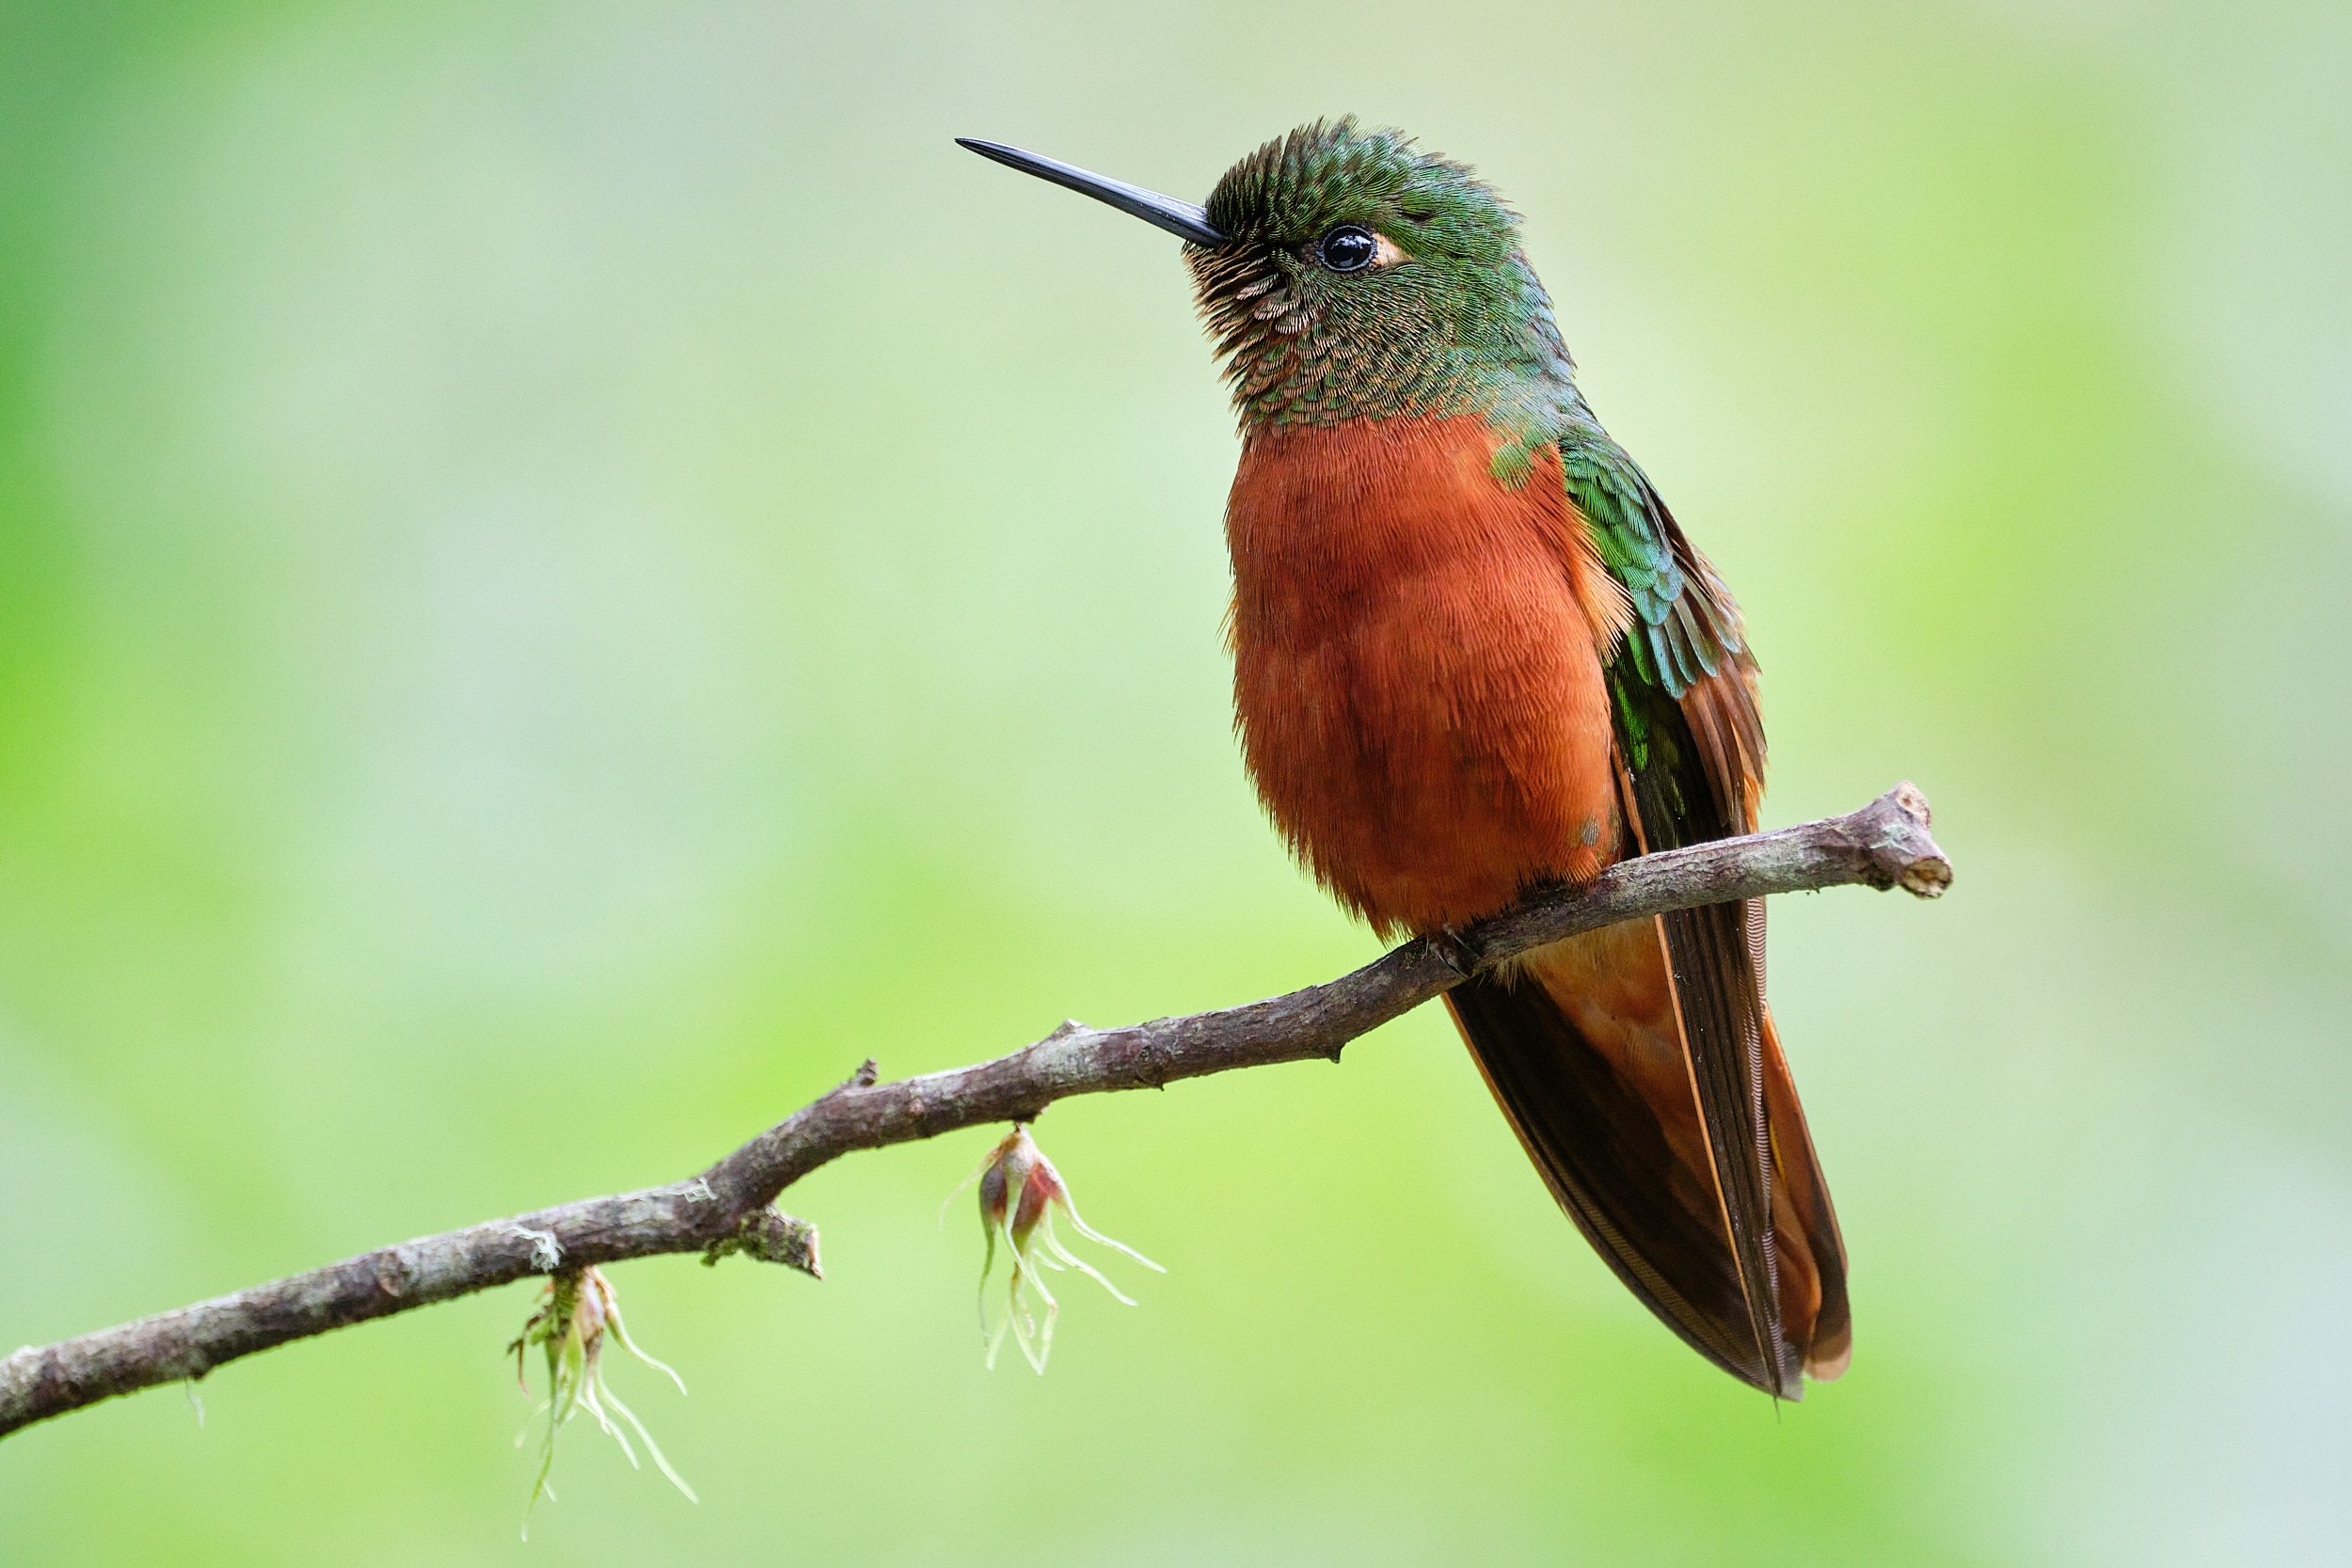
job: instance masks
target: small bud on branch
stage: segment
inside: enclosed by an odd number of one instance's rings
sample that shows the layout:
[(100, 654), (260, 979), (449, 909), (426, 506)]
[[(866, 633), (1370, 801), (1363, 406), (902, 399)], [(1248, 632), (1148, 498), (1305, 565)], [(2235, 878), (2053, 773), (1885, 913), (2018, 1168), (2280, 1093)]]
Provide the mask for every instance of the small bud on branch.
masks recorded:
[[(1163, 1267), (1132, 1248), (1090, 1228), (1078, 1214), (1066, 1181), (1034, 1141), (1025, 1124), (1020, 1124), (993, 1150), (979, 1176), (979, 1208), (987, 1245), (980, 1283), (982, 1333), (987, 1346), (986, 1363), (992, 1370), (1009, 1331), (1035, 1370), (1043, 1373), (1060, 1306), (1041, 1276), (1041, 1269), (1082, 1272), (1125, 1306), (1137, 1305), (1097, 1270), (1072, 1252), (1056, 1231), (1057, 1213), (1085, 1239), (1116, 1250), (1158, 1273)], [(992, 1331), (988, 1322), (987, 1287), (1000, 1237), (1006, 1244), (1009, 1265), (1006, 1311)]]
[[(532, 1346), (544, 1347), (548, 1380), (547, 1397), (537, 1408), (548, 1416), (540, 1463), (526, 1507), (522, 1535), (527, 1541), (529, 1512), (542, 1495), (554, 1497), (549, 1482), (559, 1432), (583, 1411), (618, 1444), (633, 1468), (640, 1467), (635, 1449), (612, 1417), (616, 1415), (633, 1430), (659, 1469), (691, 1502), (699, 1500), (691, 1486), (675, 1472), (641, 1419), (612, 1392), (605, 1375), (602, 1354), (608, 1338), (637, 1359), (667, 1375), (683, 1395), (687, 1387), (675, 1370), (644, 1351), (628, 1334), (613, 1287), (599, 1269), (592, 1267), (559, 1273), (548, 1279), (540, 1307), (508, 1349), (516, 1357), (517, 1380), (529, 1393), (525, 1371), (526, 1352)], [(529, 1435), (528, 1426), (515, 1440), (519, 1448)]]

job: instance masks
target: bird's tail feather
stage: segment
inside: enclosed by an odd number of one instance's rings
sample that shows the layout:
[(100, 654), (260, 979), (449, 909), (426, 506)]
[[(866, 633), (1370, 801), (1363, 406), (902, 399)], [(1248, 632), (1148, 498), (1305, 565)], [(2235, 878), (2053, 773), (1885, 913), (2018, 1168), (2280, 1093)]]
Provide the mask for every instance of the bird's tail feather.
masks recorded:
[(1555, 1196), (1628, 1288), (1694, 1349), (1744, 1382), (1785, 1398), (1802, 1393), (1798, 1371), (1826, 1379), (1843, 1370), (1850, 1342), (1842, 1243), (1792, 1083), (1768, 1014), (1763, 1014), (1762, 1101), (1770, 1135), (1771, 1228), (1763, 1299), (1752, 1299), (1732, 1237), (1698, 1103), (1661, 924), (1647, 920), (1590, 933), (1527, 955), (1507, 974), (1472, 980), (1448, 993), (1449, 1006), (1491, 1089)]

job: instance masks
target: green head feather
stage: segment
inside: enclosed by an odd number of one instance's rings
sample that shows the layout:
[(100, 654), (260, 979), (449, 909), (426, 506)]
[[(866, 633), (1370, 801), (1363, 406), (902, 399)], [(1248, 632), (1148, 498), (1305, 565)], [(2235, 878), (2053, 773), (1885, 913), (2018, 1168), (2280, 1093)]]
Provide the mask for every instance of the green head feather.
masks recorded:
[[(1483, 413), (1521, 446), (1583, 410), (1549, 297), (1522, 255), (1517, 215), (1467, 166), (1421, 150), (1400, 132), (1361, 130), (1352, 118), (1303, 126), (1244, 158), (1220, 179), (1204, 210), (1225, 244), (1185, 247), (1198, 295), (1245, 424), (1327, 424), (1359, 418)], [(1336, 270), (1326, 256), (1327, 240), (1348, 226), (1373, 236), (1373, 259), (1357, 270)]]

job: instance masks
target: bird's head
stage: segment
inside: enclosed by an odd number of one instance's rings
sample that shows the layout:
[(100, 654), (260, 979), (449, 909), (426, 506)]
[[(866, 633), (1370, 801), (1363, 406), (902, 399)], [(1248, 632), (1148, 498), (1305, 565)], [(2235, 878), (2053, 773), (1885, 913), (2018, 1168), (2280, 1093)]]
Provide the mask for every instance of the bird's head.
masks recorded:
[(1395, 131), (1366, 131), (1345, 119), (1306, 125), (1263, 146), (1228, 170), (1200, 207), (1000, 145), (964, 140), (970, 150), (1105, 201), (1183, 237), (1198, 297), (1246, 425), (1327, 424), (1357, 418), (1482, 413), (1514, 426), (1573, 399), (1572, 364), (1555, 325), (1549, 300), (1522, 255), (1517, 215), (1467, 166), (1421, 150)]

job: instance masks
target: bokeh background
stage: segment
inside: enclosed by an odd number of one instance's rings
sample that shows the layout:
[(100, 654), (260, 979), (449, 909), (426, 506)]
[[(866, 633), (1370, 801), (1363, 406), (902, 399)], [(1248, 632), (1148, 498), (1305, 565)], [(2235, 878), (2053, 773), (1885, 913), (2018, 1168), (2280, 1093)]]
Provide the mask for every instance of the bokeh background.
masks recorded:
[(846, 1159), (788, 1195), (823, 1229), (828, 1279), (661, 1259), (617, 1271), (632, 1323), (693, 1388), (613, 1373), (705, 1499), (697, 1509), (576, 1426), (524, 1546), (523, 1400), (499, 1353), (532, 1306), (520, 1287), (239, 1363), (202, 1386), (112, 1402), (0, 1445), (0, 1559), (12, 1564), (341, 1562), (2292, 1564), (2352, 1560), (2352, 1189), (2346, 590), (2352, 589), (2352, 14), (2330, 3), (1387, 5), (187, 4), (15, 0), (0, 11), (0, 1345), (55, 1338), (426, 1230), (683, 1174), (873, 1056), (900, 1074), (1009, 1049), (1070, 1015), (1105, 1023), (1239, 1001), (1333, 974), (1375, 950), (1288, 867), (1249, 798), (1228, 731), (1219, 510), (1236, 443), (1167, 236), (956, 151), (953, 134), (995, 135), (1194, 197), (1237, 154), (1305, 118), (1352, 109), (1481, 165), (1517, 202), (1597, 404), (1739, 591), (1766, 662), (1777, 823), (1851, 808), (1907, 775), (1929, 790), (1961, 880), (1941, 907), (1846, 891), (1777, 907), (1773, 990), (1853, 1251), (1858, 1353), (1849, 1379), (1776, 1413), (1655, 1327), (1553, 1212), (1438, 1015), (1419, 1014), (1320, 1064), (1061, 1106), (1040, 1128), (1097, 1224), (1166, 1261), (1134, 1310), (1073, 1288), (1049, 1376), (979, 1364), (972, 1217), (938, 1207), (993, 1134)]

